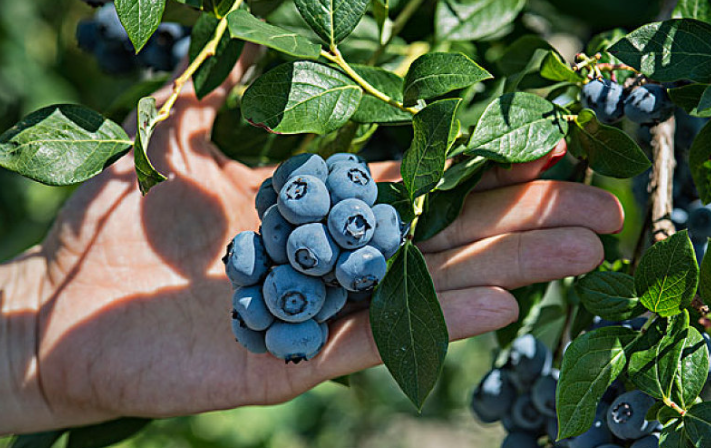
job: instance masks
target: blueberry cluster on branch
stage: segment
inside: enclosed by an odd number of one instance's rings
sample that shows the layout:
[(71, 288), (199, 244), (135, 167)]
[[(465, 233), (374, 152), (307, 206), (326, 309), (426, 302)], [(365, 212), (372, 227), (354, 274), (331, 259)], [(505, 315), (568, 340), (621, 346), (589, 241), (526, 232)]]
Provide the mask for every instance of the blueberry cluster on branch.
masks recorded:
[(236, 340), (253, 353), (269, 353), (289, 363), (310, 359), (318, 354), (328, 339), (328, 322), (343, 308), (348, 300), (357, 301), (367, 298), (386, 274), (387, 260), (395, 254), (403, 242), (405, 228), (396, 210), (389, 204), (376, 204), (377, 186), (364, 159), (352, 154), (338, 153), (325, 160), (315, 154), (301, 154), (284, 161), (260, 187), (254, 204), (261, 221), (260, 232), (241, 232), (231, 242), (224, 260), (227, 274), (235, 290), (233, 298), (232, 327)]
[(656, 84), (647, 84), (633, 88), (629, 93), (621, 85), (608, 79), (593, 79), (582, 87), (581, 102), (583, 107), (593, 110), (601, 122), (609, 124), (616, 123), (624, 116), (634, 122), (641, 124), (654, 124), (665, 121), (673, 115), (675, 107), (663, 86)]

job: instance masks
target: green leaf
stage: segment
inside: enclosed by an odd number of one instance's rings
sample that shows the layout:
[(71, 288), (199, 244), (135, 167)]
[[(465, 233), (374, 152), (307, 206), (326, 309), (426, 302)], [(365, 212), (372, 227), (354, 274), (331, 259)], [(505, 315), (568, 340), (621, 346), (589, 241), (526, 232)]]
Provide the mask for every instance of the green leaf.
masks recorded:
[(659, 400), (671, 400), (673, 386), (679, 375), (681, 358), (689, 323), (688, 313), (684, 313), (671, 318), (665, 333), (659, 342), (646, 349), (637, 351), (631, 355), (628, 370), (629, 379), (642, 391)]
[(465, 181), (483, 169), (488, 162), (484, 157), (477, 157), (467, 158), (461, 162), (451, 166), (445, 171), (443, 176), (436, 188), (439, 190), (452, 190)]
[(422, 216), (420, 216), (415, 230), (414, 241), (417, 242), (424, 241), (431, 238), (446, 228), (458, 217), (469, 194), (480, 180), (485, 171), (484, 167), (489, 166), (487, 164), (477, 171), (468, 179), (457, 186), (457, 187), (447, 191), (437, 190), (427, 195), (424, 203)]
[(709, 354), (708, 347), (701, 333), (695, 327), (689, 327), (687, 332), (682, 340), (683, 346), (681, 359), (679, 365), (679, 373), (675, 384), (674, 397), (678, 404), (686, 409), (690, 408), (703, 389), (707, 380), (709, 368)]
[(137, 54), (141, 50), (161, 23), (163, 13), (165, 8), (166, 0), (116, 0), (114, 2), (118, 16), (136, 50)]
[[(196, 96), (201, 99), (218, 87), (225, 81), (234, 67), (242, 51), (244, 43), (239, 40), (231, 39), (229, 33), (224, 33), (217, 46), (215, 55), (205, 60), (193, 76), (193, 80)], [(219, 22), (216, 18), (208, 14), (203, 14), (194, 25), (191, 36), (189, 55), (191, 62), (195, 59), (207, 43), (212, 39)]]
[(255, 126), (262, 127), (271, 132), (288, 134), (305, 133), (326, 134), (343, 126), (355, 112), (360, 102), (362, 94), (361, 88), (339, 71), (320, 64), (308, 61), (299, 61), (280, 65), (258, 78), (246, 91), (242, 100), (242, 115)]
[(381, 42), (386, 42), (389, 31), (390, 30), (386, 30), (385, 25), (389, 18), (389, 0), (371, 0), (372, 11), (373, 15), (378, 25), (379, 33), (380, 31)]
[(414, 209), (407, 190), (401, 182), (396, 183), (390, 182), (378, 182), (378, 195), (376, 203), (388, 204), (392, 206), (397, 210), (400, 217), (403, 222), (411, 222), (415, 217)]
[(594, 420), (597, 405), (605, 391), (623, 370), (627, 361), (626, 350), (634, 340), (637, 332), (623, 327), (603, 327), (584, 334), (573, 340), (565, 352), (556, 394), (556, 398), (559, 426), (558, 438), (561, 439), (581, 434), (590, 428)]
[(422, 55), (412, 63), (405, 77), (404, 92), (404, 104), (408, 106), (415, 105), (419, 99), (429, 99), (443, 95), (451, 91), (468, 87), (484, 80), (493, 78), (491, 74), (462, 53), (439, 53), (435, 52)]
[(588, 109), (584, 109), (579, 113), (571, 130), (569, 141), (571, 151), (576, 155), (583, 155), (587, 156), (591, 168), (596, 172), (603, 175), (618, 178), (630, 178), (642, 173), (650, 167), (651, 163), (637, 143), (624, 132), (617, 128), (600, 123), (597, 119), (594, 112)]
[(133, 143), (120, 126), (88, 108), (77, 105), (62, 104), (46, 107), (30, 114), (0, 136), (0, 166), (42, 183), (50, 185), (68, 185), (80, 183), (98, 174), (128, 151)]
[(711, 23), (711, 3), (707, 0), (679, 0), (672, 14), (673, 18), (695, 19), (704, 22)]
[(434, 287), (424, 258), (417, 247), (408, 241), (398, 252), (389, 263), (388, 273), (375, 291), (370, 308), (370, 318), (373, 335), (382, 360), (403, 391), (418, 409), (421, 409), (426, 398), (434, 386), (441, 372), (448, 346), (449, 338), (446, 325)]
[(699, 106), (701, 99), (706, 93), (711, 86), (706, 84), (690, 84), (684, 86), (668, 89), (668, 92), (673, 102), (680, 107), (687, 113), (693, 116), (702, 117), (711, 117), (711, 109), (706, 109), (702, 111)]
[(694, 447), (703, 448), (711, 446), (711, 402), (703, 402), (692, 407), (686, 414), (683, 419), (686, 432), (688, 439)]
[(699, 282), (699, 286), (697, 292), (701, 298), (706, 304), (711, 303), (711, 256), (704, 256), (701, 263), (700, 267)]
[(263, 45), (283, 53), (302, 59), (317, 60), (320, 54), (321, 46), (310, 41), (306, 38), (296, 33), (267, 23), (260, 20), (248, 12), (243, 10), (237, 10), (229, 14), (228, 19), (229, 30), (231, 37)]
[(659, 448), (686, 448), (693, 446), (688, 441), (688, 437), (684, 425), (680, 423), (678, 419), (666, 425), (662, 429), (660, 436)]
[(635, 285), (642, 304), (649, 310), (658, 314), (663, 317), (671, 316), (679, 313), (691, 303), (697, 288), (699, 271), (693, 247), (688, 237), (688, 232), (684, 230), (673, 235), (667, 239), (657, 243), (647, 250), (641, 259), (639, 266), (635, 274)]
[[(362, 98), (359, 106), (351, 120), (361, 123), (404, 123), (412, 120), (412, 114), (366, 93)], [(402, 102), (402, 94), (403, 78), (393, 73), (378, 67), (371, 67), (363, 65), (351, 64), (352, 68), (369, 83), (374, 87), (396, 101)]]
[(501, 163), (519, 163), (532, 161), (541, 158), (550, 152), (567, 133), (569, 124), (561, 117), (561, 111), (552, 103), (533, 94), (520, 92), (503, 95), (488, 106), (478, 123), (465, 153), (471, 155), (480, 155)]
[(696, 137), (689, 151), (689, 167), (701, 201), (705, 204), (711, 203), (711, 121), (703, 127)]
[(51, 448), (66, 431), (67, 430), (62, 429), (58, 430), (37, 433), (20, 435), (15, 438), (9, 446), (12, 448)]
[(414, 137), (411, 147), (405, 152), (401, 166), (401, 172), (404, 184), (410, 194), (412, 200), (432, 190), (440, 180), (444, 172), (447, 153), (456, 136), (455, 116), (462, 99), (457, 98), (437, 101), (429, 105), (414, 116), (413, 121)]
[(146, 97), (139, 101), (137, 113), (138, 134), (134, 148), (134, 162), (140, 191), (144, 196), (154, 186), (166, 180), (166, 177), (155, 169), (148, 158), (147, 153), (151, 136), (156, 126), (158, 114), (155, 97)]
[(711, 112), (711, 85), (704, 90), (704, 91), (700, 99), (697, 108), (699, 114), (705, 114)]
[(70, 431), (66, 448), (103, 448), (117, 443), (133, 436), (151, 422), (151, 419), (135, 418), (123, 418), (100, 424), (72, 429)]
[(621, 272), (606, 271), (608, 272), (592, 272), (576, 282), (576, 291), (586, 309), (592, 313), (610, 321), (620, 321), (630, 319), (643, 313), (645, 309), (636, 296), (634, 277)]
[(333, 48), (351, 33), (361, 19), (365, 11), (368, 4), (368, 0), (293, 0), (301, 15), (309, 25), (329, 47)]
[(435, 15), (435, 35), (436, 41), (463, 41), (478, 40), (498, 33), (513, 21), (526, 4), (526, 0), (469, 0), (465, 2), (461, 2), (454, 0), (440, 0), (437, 4)]
[(540, 72), (541, 76), (547, 79), (560, 82), (566, 82), (577, 83), (583, 81), (585, 78), (578, 72), (573, 71), (569, 65), (562, 60), (556, 51), (550, 51), (545, 57), (541, 63)]
[(647, 24), (630, 33), (624, 38), (615, 43), (608, 51), (613, 55), (652, 79), (663, 82), (668, 82), (686, 79), (698, 82), (711, 82), (711, 25), (699, 21), (684, 19), (675, 19), (666, 21)]

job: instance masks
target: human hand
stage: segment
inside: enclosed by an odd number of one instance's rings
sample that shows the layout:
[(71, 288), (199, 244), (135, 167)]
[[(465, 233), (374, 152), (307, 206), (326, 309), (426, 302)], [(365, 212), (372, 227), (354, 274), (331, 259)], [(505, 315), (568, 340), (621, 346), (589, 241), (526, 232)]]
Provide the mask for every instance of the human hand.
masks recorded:
[[(42, 287), (37, 346), (38, 382), (54, 420), (29, 430), (90, 423), (122, 416), (164, 417), (246, 405), (283, 402), (328, 379), (376, 365), (380, 360), (371, 334), (366, 311), (355, 312), (332, 323), (330, 341), (317, 357), (305, 363), (287, 365), (271, 356), (250, 354), (232, 339), (229, 316), (231, 291), (221, 260), (225, 244), (239, 231), (257, 229), (258, 219), (253, 206), (256, 191), (270, 169), (250, 169), (223, 156), (208, 140), (212, 122), (231, 85), (238, 81), (250, 58), (244, 56), (227, 84), (199, 103), (188, 86), (180, 97), (171, 118), (159, 126), (151, 141), (151, 158), (158, 169), (170, 177), (143, 198), (138, 191), (131, 159), (126, 157), (78, 189), (61, 212), (39, 255), (46, 260), (46, 278)], [(559, 146), (557, 152), (538, 161), (488, 173), (468, 200), (462, 216), (447, 230), (421, 246), (435, 282), (452, 340), (464, 338), (503, 327), (517, 318), (517, 302), (506, 289), (587, 272), (599, 264), (604, 253), (595, 233), (611, 233), (621, 228), (623, 216), (619, 202), (610, 194), (584, 185), (534, 180), (552, 159), (566, 148)], [(395, 180), (398, 175), (398, 165), (390, 163), (372, 165), (376, 180)]]

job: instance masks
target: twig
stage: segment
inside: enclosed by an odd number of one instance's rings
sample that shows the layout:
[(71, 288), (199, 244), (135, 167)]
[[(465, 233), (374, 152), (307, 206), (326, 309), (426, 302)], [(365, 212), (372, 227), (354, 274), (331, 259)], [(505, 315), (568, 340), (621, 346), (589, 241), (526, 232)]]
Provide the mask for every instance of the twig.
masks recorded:
[(655, 242), (659, 242), (673, 235), (677, 231), (671, 219), (671, 215), (673, 208), (673, 177), (675, 165), (674, 148), (674, 141), (675, 121), (674, 117), (651, 128), (652, 137), (653, 165), (650, 183), (651, 227), (652, 235)]
[(394, 22), (387, 40), (381, 44), (368, 61), (368, 65), (375, 65), (380, 57), (381, 57), (384, 51), (394, 38), (399, 34), (415, 12), (419, 9), (424, 0), (411, 0), (402, 10)]

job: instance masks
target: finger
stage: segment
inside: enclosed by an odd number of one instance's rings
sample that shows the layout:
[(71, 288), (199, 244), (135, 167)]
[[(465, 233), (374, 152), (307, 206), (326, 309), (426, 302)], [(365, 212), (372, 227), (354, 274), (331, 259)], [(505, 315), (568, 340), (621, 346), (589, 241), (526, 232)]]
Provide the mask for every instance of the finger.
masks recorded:
[(567, 151), (567, 144), (563, 138), (552, 151), (545, 156), (537, 160), (526, 163), (513, 164), (510, 169), (496, 167), (486, 172), (474, 190), (477, 191), (483, 191), (501, 187), (530, 181), (537, 178), (544, 172), (552, 167), (564, 157)]
[(418, 245), (423, 252), (435, 252), (454, 248), (467, 243), (500, 234), (546, 228), (565, 227), (584, 227), (601, 234), (617, 232), (621, 230), (624, 220), (624, 212), (620, 203), (614, 195), (601, 189), (577, 183), (554, 181), (535, 181), (472, 194), (470, 194), (459, 217), (446, 229), (431, 239)]
[(535, 283), (544, 282), (585, 273), (594, 269), (603, 261), (604, 251), (599, 238), (589, 229), (578, 227), (537, 230), (499, 235), (453, 249), (426, 255), (426, 260), (437, 290), (442, 291), (486, 285), (498, 286), (509, 290)]
[[(471, 337), (501, 328), (516, 320), (518, 316), (518, 306), (514, 297), (505, 290), (495, 287), (477, 287), (468, 289), (448, 291), (438, 294), (451, 341)], [(321, 354), (309, 362), (311, 368), (302, 373), (305, 380), (312, 381), (314, 385), (325, 380), (352, 373), (381, 363), (381, 359), (371, 331), (368, 311), (365, 310), (335, 323), (331, 327), (331, 335), (327, 344)]]

